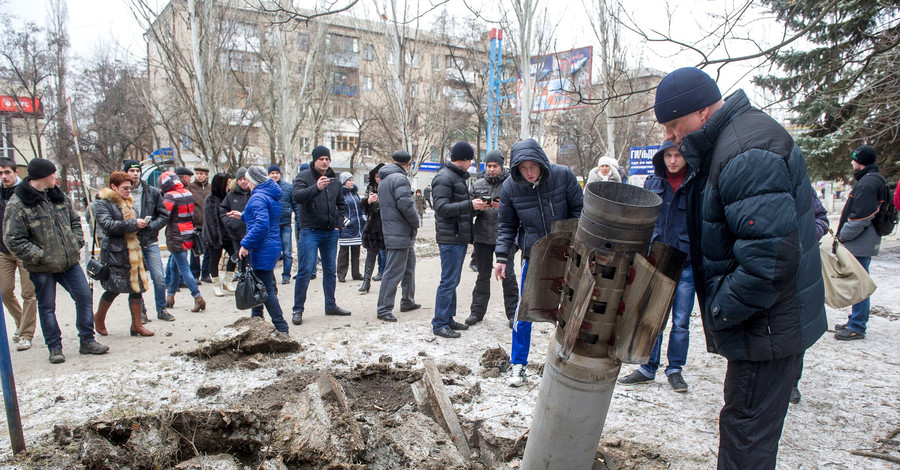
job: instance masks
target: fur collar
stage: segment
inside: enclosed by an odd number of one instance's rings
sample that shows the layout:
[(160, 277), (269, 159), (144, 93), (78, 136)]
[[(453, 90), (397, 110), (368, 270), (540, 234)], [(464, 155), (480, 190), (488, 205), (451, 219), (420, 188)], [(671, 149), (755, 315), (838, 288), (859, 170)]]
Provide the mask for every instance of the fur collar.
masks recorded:
[(22, 182), (15, 187), (15, 193), (26, 207), (34, 207), (44, 200), (44, 194), (54, 204), (62, 203), (66, 202), (66, 196), (59, 187), (55, 186), (43, 193), (35, 189), (30, 183), (32, 177), (26, 177)]
[(126, 205), (130, 207), (133, 206), (133, 197), (129, 196), (130, 197), (124, 199), (120, 197), (116, 191), (112, 189), (107, 187), (108, 188), (103, 188), (98, 196), (98, 199), (104, 199), (109, 201), (119, 207)]

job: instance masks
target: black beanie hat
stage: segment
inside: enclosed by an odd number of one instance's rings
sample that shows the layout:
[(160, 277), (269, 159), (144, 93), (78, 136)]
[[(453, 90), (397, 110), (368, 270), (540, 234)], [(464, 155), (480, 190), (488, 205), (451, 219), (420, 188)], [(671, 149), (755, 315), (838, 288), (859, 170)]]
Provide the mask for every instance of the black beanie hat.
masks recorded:
[(132, 159), (127, 159), (123, 160), (123, 171), (126, 172), (132, 168), (136, 168), (141, 169), (141, 165), (139, 161)]
[(713, 104), (721, 99), (721, 93), (715, 81), (706, 73), (696, 67), (684, 67), (676, 70), (668, 74), (659, 84), (656, 91), (654, 110), (658, 123), (664, 123), (689, 114)]
[(451, 150), (450, 161), (457, 161), (474, 160), (474, 150), (468, 142), (464, 141), (460, 141), (453, 146)]
[(36, 180), (42, 179), (56, 173), (57, 169), (53, 163), (46, 159), (40, 158), (34, 158), (29, 163), (27, 167), (28, 174), (31, 179)]
[(328, 156), (330, 159), (331, 155), (330, 150), (324, 146), (318, 146), (313, 149), (311, 153), (312, 157), (312, 161), (314, 162), (323, 156)]
[(870, 165), (876, 162), (877, 156), (876, 150), (873, 146), (867, 145), (862, 145), (855, 150), (852, 155), (852, 159), (861, 165), (866, 166)]
[(492, 162), (497, 163), (503, 167), (505, 159), (501, 151), (495, 149), (490, 151), (485, 155), (484, 160), (485, 164)]
[(268, 173), (270, 173), (274, 171), (277, 171), (279, 174), (282, 173), (280, 168), (277, 164), (273, 164), (268, 167)]
[(411, 159), (411, 155), (407, 151), (403, 150), (398, 150), (393, 153), (392, 156), (393, 161), (400, 163), (408, 163)]

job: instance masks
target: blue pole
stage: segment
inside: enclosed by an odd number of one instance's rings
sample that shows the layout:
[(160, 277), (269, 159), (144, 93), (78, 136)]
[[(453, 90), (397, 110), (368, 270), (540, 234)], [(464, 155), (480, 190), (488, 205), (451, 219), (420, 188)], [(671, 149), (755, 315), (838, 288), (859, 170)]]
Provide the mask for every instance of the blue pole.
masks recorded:
[(495, 110), (494, 111), (496, 96), (495, 92), (496, 68), (495, 57), (496, 41), (496, 29), (492, 29), (490, 33), (489, 68), (488, 110), (487, 121), (487, 151), (493, 150), (495, 147), (493, 132), (494, 127), (493, 125)]
[(8, 334), (5, 322), (5, 314), (2, 303), (0, 303), (0, 374), (2, 374), (2, 388), (11, 443), (14, 454), (18, 454), (26, 450), (14, 380), (9, 344)]

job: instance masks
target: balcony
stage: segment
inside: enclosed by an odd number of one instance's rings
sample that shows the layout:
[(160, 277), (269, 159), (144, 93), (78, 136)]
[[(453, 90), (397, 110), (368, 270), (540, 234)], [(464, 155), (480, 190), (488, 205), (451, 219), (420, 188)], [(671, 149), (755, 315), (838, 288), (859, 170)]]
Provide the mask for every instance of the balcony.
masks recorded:
[(333, 95), (353, 97), (359, 95), (359, 87), (355, 85), (336, 84), (332, 86), (332, 93)]
[(358, 69), (360, 65), (360, 58), (359, 53), (351, 52), (328, 52), (325, 56), (328, 63), (337, 67)]

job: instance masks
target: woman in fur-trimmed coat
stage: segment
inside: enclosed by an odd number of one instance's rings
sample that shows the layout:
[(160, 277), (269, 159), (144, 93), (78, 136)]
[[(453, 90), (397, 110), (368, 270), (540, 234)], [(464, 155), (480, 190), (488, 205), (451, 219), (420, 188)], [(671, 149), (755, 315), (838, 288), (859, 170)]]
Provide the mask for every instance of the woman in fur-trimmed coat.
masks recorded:
[(141, 322), (141, 294), (150, 285), (137, 232), (149, 224), (146, 220), (136, 218), (131, 195), (131, 180), (128, 175), (122, 172), (114, 172), (110, 177), (110, 186), (101, 190), (94, 214), (97, 226), (106, 235), (101, 244), (100, 261), (109, 268), (109, 276), (100, 282), (105, 291), (101, 297), (100, 303), (94, 315), (94, 322), (97, 333), (106, 336), (108, 332), (105, 326), (106, 315), (113, 301), (119, 294), (127, 293), (132, 321), (131, 336), (154, 336), (153, 332), (146, 329)]

